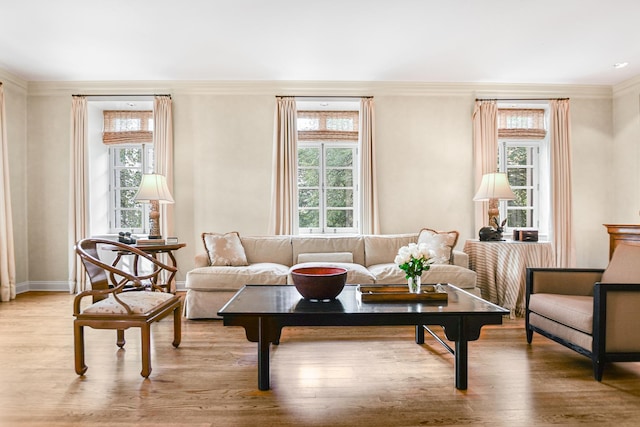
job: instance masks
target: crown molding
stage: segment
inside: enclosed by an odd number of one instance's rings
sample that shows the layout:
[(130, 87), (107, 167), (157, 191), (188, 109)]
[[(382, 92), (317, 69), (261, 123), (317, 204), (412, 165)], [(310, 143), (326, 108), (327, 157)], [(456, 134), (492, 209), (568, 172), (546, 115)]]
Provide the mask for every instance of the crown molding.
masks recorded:
[(20, 77), (5, 70), (0, 68), (0, 82), (10, 83), (16, 86), (20, 89), (26, 92), (28, 88), (28, 82)]
[(613, 96), (616, 97), (628, 94), (629, 93), (636, 93), (640, 92), (640, 75), (631, 79), (625, 81), (613, 87)]
[(159, 93), (177, 95), (213, 95), (318, 96), (450, 96), (500, 98), (612, 98), (612, 86), (519, 84), (473, 83), (392, 82), (318, 81), (93, 81), (75, 82), (67, 81), (53, 82), (28, 82), (28, 92), (30, 96), (48, 96), (82, 94), (87, 95), (151, 95)]

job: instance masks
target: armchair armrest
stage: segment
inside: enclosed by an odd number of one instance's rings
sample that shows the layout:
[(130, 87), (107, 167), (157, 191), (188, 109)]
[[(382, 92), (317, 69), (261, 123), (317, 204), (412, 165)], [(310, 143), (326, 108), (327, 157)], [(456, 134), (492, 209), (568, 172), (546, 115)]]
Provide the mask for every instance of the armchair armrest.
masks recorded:
[(594, 284), (600, 280), (604, 269), (570, 268), (527, 268), (526, 283), (526, 292), (527, 298), (530, 294), (537, 293), (545, 293), (569, 295), (573, 295), (592, 296), (594, 291)]
[(640, 322), (640, 312), (638, 308), (640, 304), (640, 284), (624, 284), (602, 283), (597, 282), (594, 287), (594, 347), (599, 347), (602, 352), (606, 351), (607, 353), (640, 352), (640, 330), (637, 326)]
[(455, 250), (452, 250), (452, 256), (453, 264), (456, 265), (469, 269), (469, 258), (468, 254), (462, 251), (457, 250), (453, 249)]
[(195, 261), (194, 259), (195, 268), (206, 267), (210, 266), (209, 257), (207, 253), (199, 253), (195, 255)]

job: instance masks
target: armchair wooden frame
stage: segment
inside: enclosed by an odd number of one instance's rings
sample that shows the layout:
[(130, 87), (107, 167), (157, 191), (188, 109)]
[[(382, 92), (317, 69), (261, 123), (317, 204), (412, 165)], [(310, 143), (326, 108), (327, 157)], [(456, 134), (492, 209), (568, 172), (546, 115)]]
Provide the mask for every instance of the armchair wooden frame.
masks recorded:
[[(525, 325), (527, 342), (531, 344), (534, 331), (581, 354), (592, 359), (594, 378), (598, 381), (602, 380), (605, 364), (609, 362), (627, 362), (640, 361), (640, 343), (636, 343), (634, 337), (629, 336), (629, 331), (624, 329), (631, 325), (634, 329), (636, 320), (630, 318), (629, 311), (615, 310), (611, 307), (619, 307), (621, 302), (626, 299), (626, 305), (640, 303), (640, 284), (625, 283), (621, 284), (599, 282), (604, 269), (570, 268), (528, 268), (526, 279), (526, 306)], [(530, 323), (530, 316), (532, 312), (529, 307), (530, 297), (535, 293), (549, 293), (553, 294), (593, 296), (593, 310), (592, 343), (591, 348), (585, 348)], [(612, 342), (614, 337), (619, 342), (628, 342), (622, 348), (610, 349), (607, 344), (608, 334)], [(567, 280), (561, 280), (564, 275)]]
[[(142, 365), (141, 376), (148, 377), (151, 372), (150, 344), (151, 324), (173, 313), (174, 329), (173, 346), (177, 348), (181, 340), (181, 309), (182, 303), (180, 297), (163, 291), (161, 280), (162, 274), (165, 270), (170, 276), (178, 270), (174, 267), (167, 265), (138, 249), (122, 243), (110, 240), (89, 238), (77, 242), (75, 249), (87, 272), (91, 285), (91, 289), (78, 293), (73, 302), (74, 318), (74, 338), (75, 370), (78, 375), (84, 375), (87, 369), (84, 358), (84, 325), (96, 329), (117, 329), (117, 346), (121, 348), (125, 345), (124, 330), (133, 327), (139, 327), (141, 331)], [(150, 262), (153, 267), (151, 273), (135, 275), (101, 261), (98, 254), (98, 248), (101, 244), (118, 247)], [(115, 300), (116, 311), (109, 312), (102, 309), (107, 299)], [(82, 300), (87, 297), (92, 297), (92, 304), (88, 307), (82, 308)], [(150, 299), (149, 291), (162, 293)], [(125, 289), (133, 290), (125, 293)]]

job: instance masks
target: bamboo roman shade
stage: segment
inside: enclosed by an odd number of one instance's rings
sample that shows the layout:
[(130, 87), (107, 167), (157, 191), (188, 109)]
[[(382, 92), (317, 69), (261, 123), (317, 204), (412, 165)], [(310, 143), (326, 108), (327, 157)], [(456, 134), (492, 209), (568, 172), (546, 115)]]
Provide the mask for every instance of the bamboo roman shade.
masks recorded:
[(347, 140), (358, 141), (358, 119), (359, 111), (297, 111), (298, 140), (303, 141), (332, 140)]
[(525, 139), (543, 139), (546, 134), (543, 109), (498, 109), (498, 138)]
[(107, 145), (141, 143), (151, 143), (153, 140), (153, 111), (131, 111), (109, 110), (104, 112), (103, 139), (103, 143)]

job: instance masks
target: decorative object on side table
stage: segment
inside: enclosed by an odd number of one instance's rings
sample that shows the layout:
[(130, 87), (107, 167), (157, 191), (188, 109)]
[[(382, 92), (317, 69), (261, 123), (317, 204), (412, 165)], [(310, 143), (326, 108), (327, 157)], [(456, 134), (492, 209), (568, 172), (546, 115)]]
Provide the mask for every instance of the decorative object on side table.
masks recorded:
[(430, 266), (435, 260), (431, 251), (426, 244), (422, 243), (421, 244), (411, 243), (400, 248), (394, 262), (401, 270), (405, 271), (410, 294), (411, 293), (421, 293), (421, 275), (423, 271), (429, 270)]
[(160, 212), (159, 204), (175, 203), (168, 188), (165, 176), (157, 174), (144, 174), (138, 191), (134, 198), (135, 201), (150, 204), (150, 231), (148, 237), (150, 239), (161, 239), (160, 228)]
[(499, 208), (498, 206), (499, 200), (515, 200), (515, 195), (510, 186), (506, 173), (491, 173), (483, 175), (481, 183), (473, 200), (476, 201), (489, 201), (488, 218), (488, 227), (483, 227), (478, 234), (481, 241), (497, 241), (502, 240), (502, 234), (504, 225), (506, 220), (500, 226), (499, 219)]

